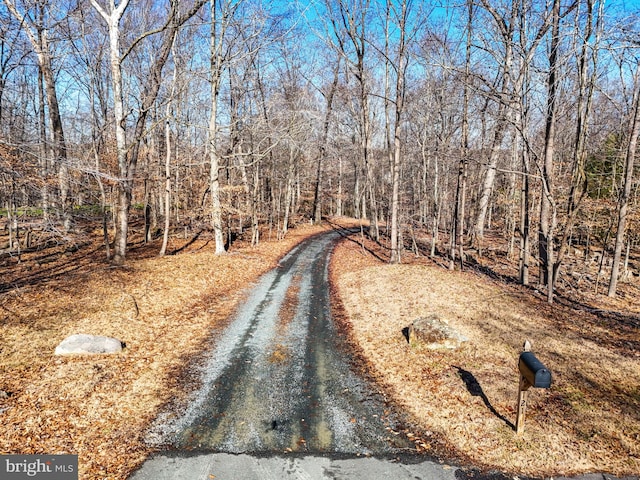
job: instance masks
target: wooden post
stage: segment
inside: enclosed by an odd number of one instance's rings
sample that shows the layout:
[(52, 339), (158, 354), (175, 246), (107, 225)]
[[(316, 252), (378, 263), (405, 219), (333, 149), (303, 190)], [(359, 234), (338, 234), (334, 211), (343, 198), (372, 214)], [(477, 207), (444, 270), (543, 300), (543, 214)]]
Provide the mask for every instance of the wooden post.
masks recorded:
[(522, 434), (524, 430), (525, 417), (528, 394), (528, 390), (530, 386), (529, 382), (522, 376), (520, 378), (518, 400), (517, 410), (516, 431), (518, 435)]
[[(521, 373), (520, 378), (518, 393), (517, 415), (516, 424), (516, 434), (521, 435), (524, 431), (526, 407), (527, 405), (528, 391), (531, 386), (525, 377)], [(531, 341), (525, 340), (523, 347), (523, 352), (531, 351)]]

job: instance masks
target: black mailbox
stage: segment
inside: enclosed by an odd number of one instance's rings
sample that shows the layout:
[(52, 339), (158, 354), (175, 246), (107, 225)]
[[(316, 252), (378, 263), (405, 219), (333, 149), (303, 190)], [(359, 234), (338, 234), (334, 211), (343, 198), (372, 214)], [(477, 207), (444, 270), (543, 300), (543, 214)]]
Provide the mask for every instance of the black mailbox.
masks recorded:
[(520, 354), (519, 361), (519, 369), (522, 375), (532, 387), (536, 388), (549, 388), (551, 385), (551, 373), (537, 358), (532, 352), (524, 352)]

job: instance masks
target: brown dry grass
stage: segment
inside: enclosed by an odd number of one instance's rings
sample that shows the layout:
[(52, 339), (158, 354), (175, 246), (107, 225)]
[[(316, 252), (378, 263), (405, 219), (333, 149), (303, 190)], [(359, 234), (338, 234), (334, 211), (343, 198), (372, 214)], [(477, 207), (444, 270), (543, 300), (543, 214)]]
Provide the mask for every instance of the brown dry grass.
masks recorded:
[[(263, 241), (257, 248), (236, 246), (229, 255), (215, 257), (204, 241), (195, 242), (178, 255), (156, 258), (158, 244), (132, 251), (126, 268), (111, 269), (98, 252), (59, 258), (56, 262), (40, 265), (25, 255), (21, 264), (3, 269), (3, 284), (16, 286), (0, 296), (0, 390), (10, 393), (9, 398), (0, 398), (0, 453), (78, 454), (81, 479), (123, 479), (147, 457), (149, 450), (143, 440), (145, 429), (165, 404), (184, 394), (188, 373), (185, 369), (203, 350), (243, 297), (243, 291), (263, 273), (276, 265), (278, 260), (299, 241), (323, 228), (306, 226), (291, 230), (285, 240), (278, 242)], [(74, 332), (113, 336), (125, 342), (127, 347), (121, 355), (92, 357), (88, 356), (53, 357), (55, 346), (64, 338)]]
[[(640, 336), (637, 320), (637, 305), (626, 304), (618, 307), (634, 311), (626, 316), (588, 313), (589, 308), (549, 306), (528, 290), (499, 283), (472, 272), (449, 271), (425, 259), (409, 259), (413, 264), (389, 265), (379, 260), (385, 256), (380, 248), (370, 243), (364, 248), (357, 242), (343, 241), (332, 256), (332, 277), (341, 309), (350, 329), (351, 340), (374, 377), (384, 384), (395, 402), (407, 409), (413, 422), (416, 444), (484, 467), (528, 475), (564, 475), (601, 471), (620, 475), (640, 473)], [(532, 341), (534, 350), (553, 374), (552, 389), (531, 389), (524, 436), (518, 438), (513, 430), (518, 384), (517, 359), (525, 338)], [(436, 313), (471, 340), (457, 351), (428, 351), (410, 347), (401, 332), (414, 318)]]

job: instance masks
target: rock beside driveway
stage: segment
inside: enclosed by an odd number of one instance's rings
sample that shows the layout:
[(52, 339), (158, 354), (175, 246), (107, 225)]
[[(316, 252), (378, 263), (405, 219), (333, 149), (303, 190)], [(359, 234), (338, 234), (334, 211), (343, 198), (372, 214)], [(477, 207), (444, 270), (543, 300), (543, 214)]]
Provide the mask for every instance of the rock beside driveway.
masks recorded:
[(411, 325), (404, 329), (405, 334), (407, 339), (412, 346), (421, 346), (428, 349), (455, 349), (461, 346), (462, 343), (468, 342), (468, 338), (458, 332), (454, 329), (444, 320), (435, 315), (416, 319)]
[(55, 355), (90, 354), (107, 354), (118, 353), (122, 351), (123, 345), (121, 341), (117, 339), (109, 337), (84, 334), (75, 334), (64, 339), (55, 349)]

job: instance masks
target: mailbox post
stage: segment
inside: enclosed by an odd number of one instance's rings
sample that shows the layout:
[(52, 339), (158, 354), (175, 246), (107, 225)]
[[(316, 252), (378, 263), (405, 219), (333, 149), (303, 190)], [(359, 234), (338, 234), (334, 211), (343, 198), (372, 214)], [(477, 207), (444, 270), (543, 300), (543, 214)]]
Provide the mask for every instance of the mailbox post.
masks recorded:
[(519, 389), (517, 410), (516, 431), (517, 435), (521, 435), (524, 431), (525, 417), (528, 395), (530, 387), (539, 388), (549, 388), (551, 385), (551, 373), (537, 358), (531, 351), (531, 344), (528, 340), (524, 342), (523, 351), (520, 355), (518, 364), (520, 375)]

